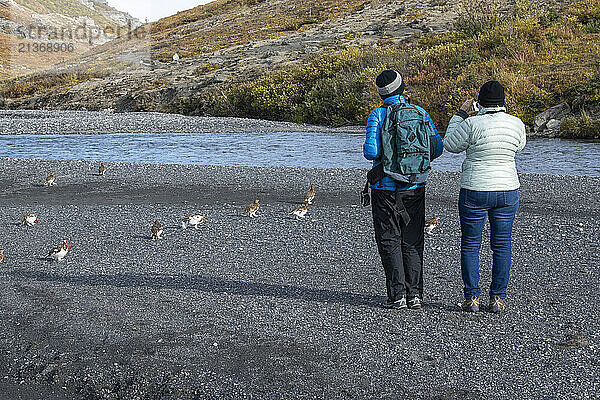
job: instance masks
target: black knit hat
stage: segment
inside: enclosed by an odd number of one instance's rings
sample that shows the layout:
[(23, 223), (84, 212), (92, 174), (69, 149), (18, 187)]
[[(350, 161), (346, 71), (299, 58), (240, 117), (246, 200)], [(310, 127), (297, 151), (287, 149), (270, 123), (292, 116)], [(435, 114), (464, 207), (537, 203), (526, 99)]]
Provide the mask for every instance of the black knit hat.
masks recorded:
[(480, 89), (478, 96), (478, 103), (484, 107), (501, 106), (505, 106), (505, 98), (504, 87), (497, 81), (493, 80), (485, 83)]
[(391, 96), (400, 95), (404, 92), (405, 84), (400, 73), (394, 70), (385, 70), (378, 75), (375, 82), (377, 87), (378, 92), (383, 99)]

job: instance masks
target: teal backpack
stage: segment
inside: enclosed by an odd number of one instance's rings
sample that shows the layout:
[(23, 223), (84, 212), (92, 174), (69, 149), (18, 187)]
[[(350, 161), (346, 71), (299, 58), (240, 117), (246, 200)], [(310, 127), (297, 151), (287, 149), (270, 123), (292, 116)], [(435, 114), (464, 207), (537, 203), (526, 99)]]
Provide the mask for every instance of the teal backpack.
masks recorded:
[(431, 168), (430, 163), (437, 145), (437, 138), (433, 127), (424, 111), (409, 103), (397, 103), (388, 106), (381, 134), (382, 142), (382, 163), (385, 174), (397, 181), (407, 183), (424, 183), (427, 179), (428, 173)]

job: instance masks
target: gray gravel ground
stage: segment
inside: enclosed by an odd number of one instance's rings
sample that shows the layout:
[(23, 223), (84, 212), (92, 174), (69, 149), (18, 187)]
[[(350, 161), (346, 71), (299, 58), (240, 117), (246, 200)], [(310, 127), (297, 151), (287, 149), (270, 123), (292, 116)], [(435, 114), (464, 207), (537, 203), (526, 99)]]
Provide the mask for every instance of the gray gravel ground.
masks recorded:
[[(0, 244), (7, 258), (0, 266), (0, 394), (1, 399), (190, 399), (216, 398), (539, 399), (599, 399), (600, 382), (599, 315), (600, 270), (598, 260), (600, 179), (535, 175), (522, 176), (522, 205), (515, 224), (514, 259), (507, 314), (498, 316), (485, 312), (469, 315), (459, 310), (462, 286), (459, 275), (459, 230), (457, 208), (458, 173), (433, 173), (427, 190), (427, 216), (439, 215), (440, 229), (426, 240), (426, 304), (422, 311), (388, 311), (377, 306), (384, 293), (384, 279), (373, 238), (370, 210), (357, 205), (365, 171), (156, 165), (108, 164), (107, 176), (95, 176), (97, 163), (0, 159)], [(296, 221), (287, 214), (302, 198), (311, 181), (316, 186), (317, 196), (306, 220)], [(180, 217), (195, 211), (206, 212), (207, 222), (198, 230), (179, 230)], [(71, 243), (71, 251), (62, 263), (43, 260), (46, 252), (65, 238)], [(482, 251), (482, 288), (489, 286), (491, 255), (487, 243)], [(164, 241), (150, 241), (150, 227), (155, 218), (167, 225)], [(262, 200), (258, 219), (243, 217), (240, 210), (255, 198)], [(36, 212), (42, 222), (31, 229), (18, 223), (25, 212)], [(56, 171), (57, 185), (48, 189), (40, 184), (50, 170)]]
[(239, 118), (207, 117), (197, 117), (149, 112), (137, 113), (111, 113), (87, 111), (51, 111), (29, 110), (0, 110), (0, 134), (90, 134), (151, 132), (156, 133), (198, 133), (291, 132), (364, 131), (363, 127), (330, 128), (321, 126)]

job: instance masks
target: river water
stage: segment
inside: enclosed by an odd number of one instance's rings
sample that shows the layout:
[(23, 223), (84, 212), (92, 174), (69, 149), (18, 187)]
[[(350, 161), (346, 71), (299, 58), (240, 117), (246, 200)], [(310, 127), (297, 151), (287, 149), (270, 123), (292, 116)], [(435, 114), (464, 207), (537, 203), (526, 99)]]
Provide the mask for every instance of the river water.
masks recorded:
[[(88, 135), (0, 135), (0, 157), (17, 158), (35, 158), (59, 160), (94, 160), (148, 163), (219, 165), (238, 166), (280, 166), (322, 168), (369, 168), (370, 163), (362, 157), (363, 134), (343, 133), (289, 133), (233, 133), (229, 134), (203, 133), (179, 133), (167, 134), (139, 133)], [(600, 144), (556, 139), (530, 139), (524, 151), (517, 155), (517, 169), (523, 173), (539, 173), (559, 175), (577, 175), (600, 176)], [(445, 171), (459, 171), (464, 155), (445, 153), (433, 163), (433, 169)]]

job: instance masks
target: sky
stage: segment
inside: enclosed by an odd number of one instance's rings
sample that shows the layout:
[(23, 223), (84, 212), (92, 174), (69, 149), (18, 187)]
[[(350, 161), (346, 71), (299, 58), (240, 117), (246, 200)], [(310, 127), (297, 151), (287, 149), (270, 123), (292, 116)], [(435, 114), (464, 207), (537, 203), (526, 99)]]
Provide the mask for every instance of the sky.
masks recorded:
[(149, 21), (155, 21), (161, 18), (175, 14), (180, 11), (183, 11), (211, 1), (209, 0), (124, 0), (108, 0), (109, 5), (121, 11), (127, 12), (141, 21), (144, 22), (147, 17)]

